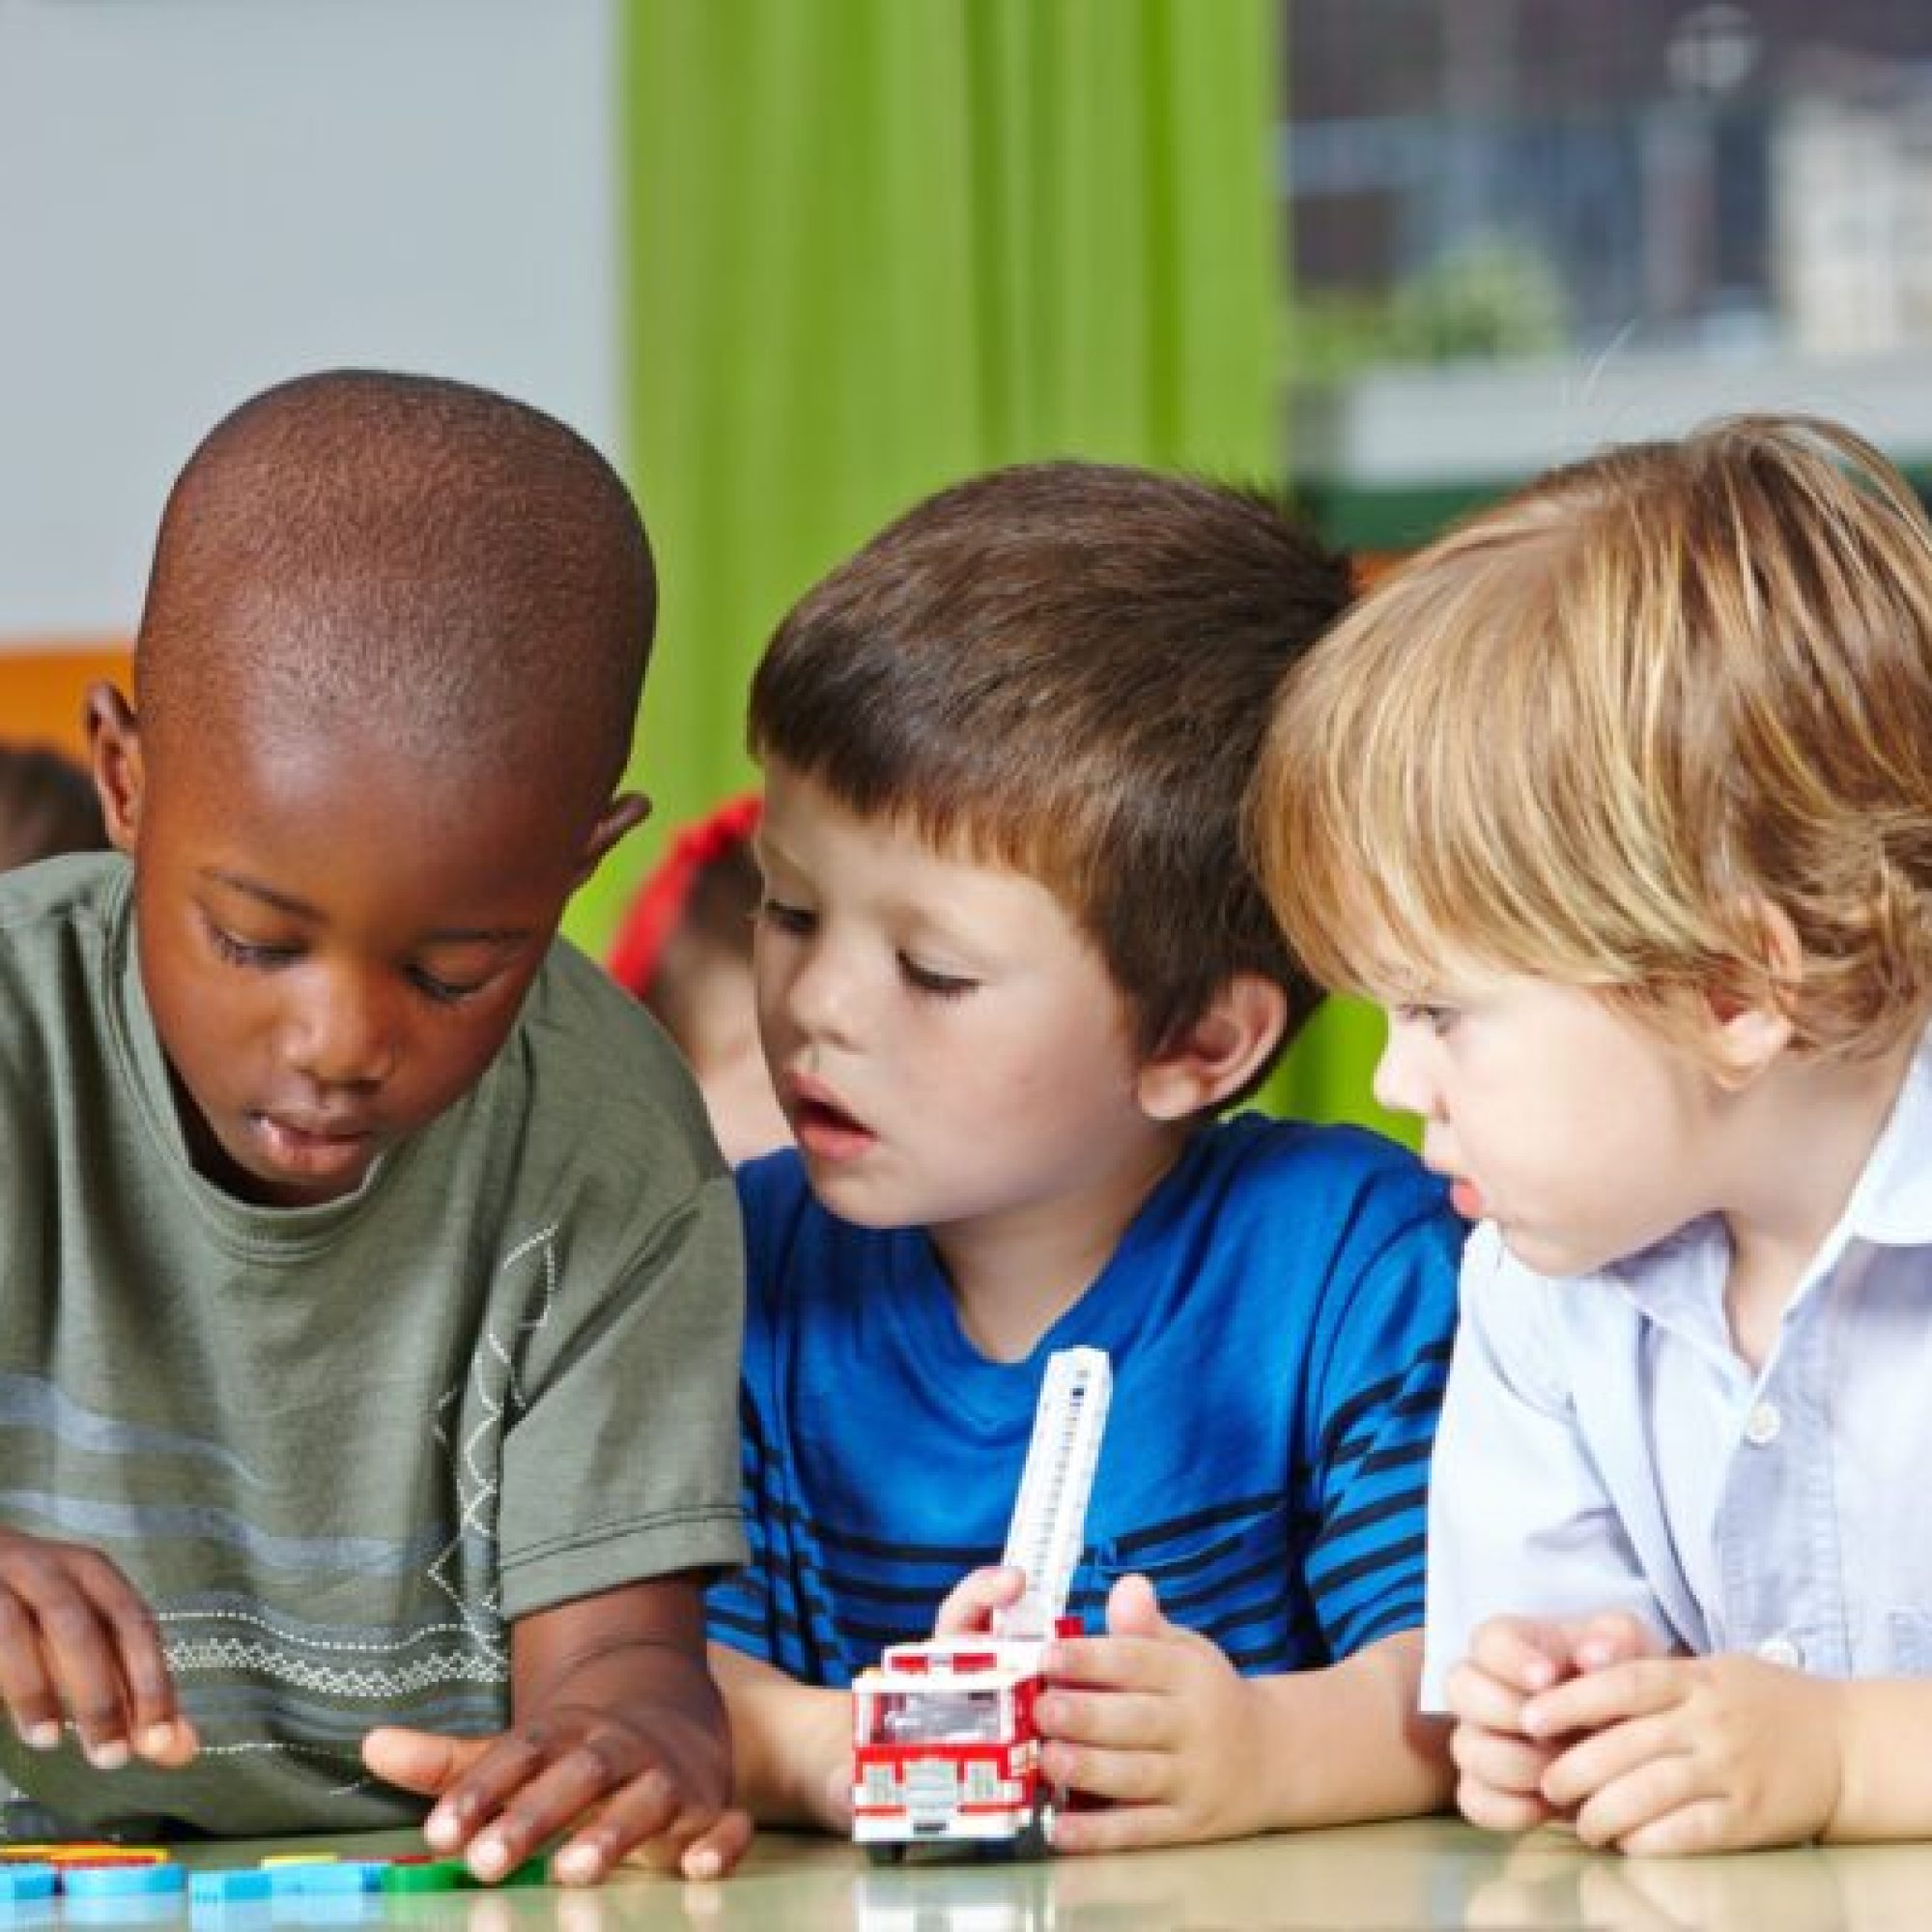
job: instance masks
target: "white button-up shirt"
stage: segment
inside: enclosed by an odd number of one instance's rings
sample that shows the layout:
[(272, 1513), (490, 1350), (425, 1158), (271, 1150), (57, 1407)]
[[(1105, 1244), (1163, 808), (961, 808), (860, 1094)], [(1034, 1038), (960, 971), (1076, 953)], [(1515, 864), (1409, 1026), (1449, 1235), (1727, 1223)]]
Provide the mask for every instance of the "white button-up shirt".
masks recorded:
[(1932, 1675), (1932, 1047), (1922, 1043), (1844, 1213), (1794, 1294), (1768, 1360), (1756, 1373), (1734, 1350), (1723, 1311), (1729, 1239), (1714, 1218), (1596, 1275), (1552, 1281), (1520, 1266), (1487, 1224), (1470, 1238), (1462, 1272), (1462, 1319), (1435, 1454), (1431, 1490), (1424, 1707), (1440, 1710), (1445, 1678), (1483, 1619), (1504, 1613), (1564, 1617), (1619, 1607), (1634, 1611), (1666, 1645), (1695, 1653), (1743, 1649), (1826, 1676)]

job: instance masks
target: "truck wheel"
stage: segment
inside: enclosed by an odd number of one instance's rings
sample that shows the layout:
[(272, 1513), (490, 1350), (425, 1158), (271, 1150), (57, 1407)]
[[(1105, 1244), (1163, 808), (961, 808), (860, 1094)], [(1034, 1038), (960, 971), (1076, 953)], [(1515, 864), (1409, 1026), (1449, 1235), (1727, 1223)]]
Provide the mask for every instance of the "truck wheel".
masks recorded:
[(882, 1867), (895, 1865), (903, 1861), (906, 1849), (903, 1843), (872, 1841), (866, 1844), (864, 1848), (868, 1861), (873, 1865)]
[(1037, 1806), (1011, 1842), (1011, 1856), (1017, 1860), (1038, 1860), (1051, 1854), (1051, 1832), (1054, 1815), (1053, 1806), (1049, 1804)]

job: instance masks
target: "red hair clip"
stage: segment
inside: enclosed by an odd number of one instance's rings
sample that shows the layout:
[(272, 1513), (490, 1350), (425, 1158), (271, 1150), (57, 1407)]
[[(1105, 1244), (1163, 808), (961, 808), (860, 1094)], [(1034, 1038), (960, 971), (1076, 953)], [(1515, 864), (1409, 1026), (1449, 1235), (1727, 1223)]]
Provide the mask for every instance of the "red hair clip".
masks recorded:
[(697, 878), (705, 868), (751, 839), (759, 821), (762, 800), (757, 793), (748, 793), (729, 798), (705, 816), (687, 825), (676, 834), (657, 867), (646, 876), (623, 916), (607, 961), (612, 977), (637, 998), (643, 999), (658, 967), (666, 942), (681, 920)]

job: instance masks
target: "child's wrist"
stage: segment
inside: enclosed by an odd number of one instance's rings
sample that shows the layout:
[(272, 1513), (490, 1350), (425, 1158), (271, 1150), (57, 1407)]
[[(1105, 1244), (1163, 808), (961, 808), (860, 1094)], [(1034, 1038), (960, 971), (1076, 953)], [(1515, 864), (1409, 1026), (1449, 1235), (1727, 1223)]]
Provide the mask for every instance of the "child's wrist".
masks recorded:
[(850, 1694), (835, 1690), (815, 1689), (809, 1692), (816, 1706), (798, 1726), (799, 1747), (790, 1757), (787, 1806), (798, 1818), (818, 1829), (842, 1833), (848, 1827), (848, 1820), (836, 1805), (834, 1795), (849, 1777), (851, 1759)]
[(1832, 1801), (1818, 1834), (1826, 1842), (1864, 1836), (1859, 1822), (1865, 1811), (1863, 1767), (1869, 1755), (1864, 1737), (1864, 1718), (1874, 1692), (1882, 1689), (1878, 1684), (1849, 1680), (1822, 1682), (1819, 1687), (1825, 1721), (1821, 1748), (1831, 1754)]

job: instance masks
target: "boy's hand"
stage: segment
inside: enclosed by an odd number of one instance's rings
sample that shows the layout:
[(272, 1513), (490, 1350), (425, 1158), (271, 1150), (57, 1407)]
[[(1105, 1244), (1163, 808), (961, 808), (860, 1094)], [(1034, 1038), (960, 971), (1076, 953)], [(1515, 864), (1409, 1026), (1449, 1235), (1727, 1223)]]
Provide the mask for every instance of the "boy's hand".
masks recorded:
[(0, 1530), (0, 1695), (21, 1739), (35, 1749), (52, 1749), (62, 1742), (63, 1720), (71, 1718), (88, 1760), (101, 1771), (119, 1769), (137, 1756), (164, 1769), (185, 1765), (199, 1749), (196, 1732), (178, 1708), (172, 1677), (152, 1612), (122, 1573), (106, 1556), (89, 1548)]
[(695, 1879), (724, 1875), (751, 1841), (750, 1821), (728, 1807), (732, 1767), (722, 1700), (706, 1670), (698, 1585), (674, 1577), (618, 1588), (526, 1616), (514, 1629), (515, 1722), (493, 1739), (459, 1739), (397, 1728), (378, 1728), (364, 1741), (364, 1762), (379, 1778), (437, 1799), (424, 1827), (429, 1845), (444, 1855), (464, 1854), (477, 1878), (494, 1883), (562, 1836), (552, 1861), (552, 1876), (564, 1885), (593, 1884), (633, 1852)]
[(1548, 1766), (1541, 1786), (1550, 1804), (1575, 1813), (1576, 1830), (1586, 1843), (1640, 1854), (1682, 1854), (1788, 1844), (1823, 1834), (1832, 1824), (1844, 1779), (1845, 1687), (1744, 1655), (1627, 1661), (1531, 1696), (1521, 1708), (1523, 1728), (1532, 1738), (1577, 1738)]
[[(1054, 1821), (1053, 1843), (1059, 1852), (1106, 1851), (1234, 1836), (1260, 1830), (1267, 1823), (1254, 1808), (1253, 1753), (1262, 1749), (1261, 1723), (1251, 1689), (1212, 1641), (1165, 1619), (1149, 1579), (1135, 1575), (1116, 1582), (1107, 1605), (1108, 1636), (1058, 1639), (1044, 1657), (1048, 1685), (1035, 1709), (1042, 1739), (1042, 1768), (1051, 1782), (1111, 1803), (1104, 1810), (1062, 1812)], [(1026, 1581), (1018, 1569), (997, 1565), (971, 1573), (948, 1595), (935, 1620), (937, 1635), (963, 1635), (988, 1627), (993, 1611), (1019, 1599)]]
[(1095, 1852), (1221, 1838), (1259, 1831), (1266, 1822), (1255, 1809), (1255, 1762), (1267, 1746), (1261, 1711), (1250, 1686), (1212, 1641), (1167, 1620), (1147, 1578), (1135, 1575), (1117, 1581), (1108, 1599), (1106, 1637), (1056, 1639), (1045, 1655), (1048, 1685), (1035, 1709), (1042, 1737), (1042, 1768), (1053, 1782), (1112, 1803), (1105, 1809), (1065, 1811), (1055, 1819), (1053, 1843), (1060, 1852)]
[(989, 1630), (994, 1612), (1017, 1603), (1025, 1591), (1025, 1572), (1013, 1566), (986, 1566), (969, 1573), (948, 1594), (935, 1616), (934, 1634), (941, 1637), (970, 1634)]
[(472, 1872), (487, 1883), (500, 1880), (563, 1832), (572, 1833), (552, 1859), (553, 1876), (563, 1885), (595, 1884), (634, 1850), (694, 1878), (723, 1876), (740, 1858), (752, 1835), (749, 1819), (722, 1806), (727, 1775), (712, 1803), (694, 1803), (688, 1791), (713, 1783), (709, 1773), (683, 1760), (708, 1754), (667, 1748), (663, 1734), (647, 1740), (599, 1713), (556, 1712), (488, 1739), (466, 1739), (394, 1727), (375, 1729), (364, 1741), (363, 1760), (376, 1776), (439, 1800), (425, 1824), (425, 1838), (439, 1854), (466, 1854)]
[(1547, 1730), (1531, 1731), (1524, 1723), (1524, 1708), (1532, 1697), (1578, 1675), (1602, 1670), (1653, 1652), (1654, 1642), (1637, 1619), (1620, 1612), (1571, 1621), (1502, 1617), (1485, 1622), (1473, 1634), (1470, 1653), (1448, 1676), (1447, 1700), (1457, 1721), (1450, 1747), (1459, 1773), (1457, 1803), (1468, 1821), (1492, 1831), (1520, 1832), (1567, 1812), (1546, 1787), (1546, 1775), (1571, 1740)]

